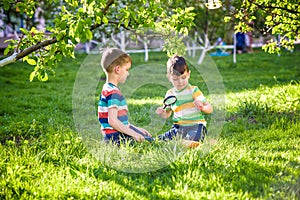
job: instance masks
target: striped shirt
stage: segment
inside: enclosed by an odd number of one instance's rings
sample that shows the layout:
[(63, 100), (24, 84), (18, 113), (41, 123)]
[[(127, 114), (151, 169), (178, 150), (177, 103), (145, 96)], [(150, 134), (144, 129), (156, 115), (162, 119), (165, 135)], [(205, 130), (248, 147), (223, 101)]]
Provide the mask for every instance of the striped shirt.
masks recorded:
[(195, 99), (197, 99), (204, 103), (207, 100), (197, 86), (193, 86), (189, 84), (184, 89), (179, 91), (174, 88), (171, 89), (167, 91), (166, 96), (166, 97), (172, 95), (176, 96), (177, 97), (177, 101), (169, 108), (173, 111), (173, 123), (176, 124), (184, 126), (189, 126), (197, 124), (202, 124), (206, 127), (206, 121), (203, 114), (202, 113), (193, 103)]
[(118, 109), (118, 113), (117, 117), (124, 125), (128, 125), (128, 109), (126, 101), (118, 87), (114, 85), (111, 83), (105, 83), (103, 86), (102, 92), (98, 104), (98, 118), (101, 125), (101, 127), (102, 133), (106, 134), (110, 134), (118, 132), (117, 130), (113, 129), (109, 123), (108, 122), (108, 109), (114, 107)]

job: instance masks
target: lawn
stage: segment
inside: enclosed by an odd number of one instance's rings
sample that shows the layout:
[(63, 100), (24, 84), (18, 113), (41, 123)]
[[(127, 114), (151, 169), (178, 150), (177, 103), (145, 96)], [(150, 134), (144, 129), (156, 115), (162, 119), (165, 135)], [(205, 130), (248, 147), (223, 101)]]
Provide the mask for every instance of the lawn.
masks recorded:
[[(119, 148), (115, 148), (101, 144), (99, 126), (96, 115), (96, 102), (104, 81), (102, 71), (93, 71), (82, 66), (96, 66), (100, 56), (90, 56), (88, 61), (86, 55), (77, 55), (77, 59), (65, 59), (56, 70), (55, 77), (51, 76), (48, 82), (29, 81), (30, 67), (20, 61), (0, 69), (1, 102), (0, 113), (0, 168), (1, 172), (0, 183), (0, 199), (300, 199), (300, 49), (296, 48), (293, 53), (284, 50), (280, 56), (271, 55), (258, 51), (252, 54), (237, 55), (237, 63), (233, 65), (231, 56), (208, 58), (218, 71), (224, 85), (222, 97), (226, 99), (222, 105), (215, 105), (215, 113), (222, 114), (220, 134), (214, 135), (214, 125), (216, 114), (208, 117), (210, 133), (218, 140), (217, 144), (205, 151), (205, 146), (194, 149), (186, 149), (176, 142), (152, 144), (146, 143)], [(149, 62), (145, 64), (142, 54), (132, 54), (133, 65), (129, 79), (121, 88), (127, 95), (131, 123), (145, 127), (155, 134), (169, 129), (171, 120), (162, 121), (153, 115), (154, 109), (161, 104), (164, 95), (168, 86), (165, 75), (158, 69), (164, 69), (167, 57), (162, 53), (151, 53)], [(201, 76), (202, 72), (197, 67), (190, 63), (192, 72), (191, 83), (199, 86), (208, 99), (214, 102), (214, 95), (206, 77)], [(135, 75), (142, 77), (139, 81), (140, 87), (132, 87)], [(85, 86), (91, 84), (92, 92), (86, 89), (76, 90), (76, 86)], [(83, 135), (87, 124), (91, 128)], [(144, 67), (142, 73), (138, 70), (140, 65)], [(81, 80), (79, 74), (88, 79)], [(90, 136), (97, 141), (89, 140)]]

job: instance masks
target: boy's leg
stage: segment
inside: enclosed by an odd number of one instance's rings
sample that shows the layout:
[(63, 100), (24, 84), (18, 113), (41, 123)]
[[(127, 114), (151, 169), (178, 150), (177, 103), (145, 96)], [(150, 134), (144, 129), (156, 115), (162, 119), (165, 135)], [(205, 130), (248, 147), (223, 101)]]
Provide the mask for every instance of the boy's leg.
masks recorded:
[(207, 134), (206, 127), (202, 124), (198, 124), (191, 126), (183, 127), (183, 139), (195, 141), (198, 141), (203, 142), (204, 139), (206, 134)]
[(113, 133), (111, 134), (104, 134), (104, 140), (106, 143), (110, 143), (114, 144), (118, 146), (120, 146), (120, 139), (119, 137), (120, 133)]
[(179, 126), (175, 125), (172, 125), (172, 128), (168, 131), (158, 136), (159, 141), (160, 140), (165, 140), (163, 141), (170, 140), (171, 140), (176, 137), (178, 130)]
[(108, 143), (110, 142), (115, 145), (120, 146), (121, 142), (122, 143), (124, 144), (126, 141), (130, 141), (131, 144), (132, 139), (133, 141), (132, 137), (126, 135), (119, 132), (115, 132), (117, 133), (107, 134), (105, 134), (104, 137), (104, 141)]
[(198, 141), (203, 142), (204, 139), (207, 134), (207, 130), (205, 126), (203, 124), (199, 124), (198, 126), (197, 133), (194, 139), (194, 141)]
[(184, 138), (184, 144), (189, 147), (192, 148), (194, 148), (200, 145), (200, 143), (202, 143), (204, 139), (207, 134), (207, 130), (205, 126), (203, 124), (199, 124), (199, 125), (191, 127), (187, 127), (187, 129), (188, 129), (185, 137)]

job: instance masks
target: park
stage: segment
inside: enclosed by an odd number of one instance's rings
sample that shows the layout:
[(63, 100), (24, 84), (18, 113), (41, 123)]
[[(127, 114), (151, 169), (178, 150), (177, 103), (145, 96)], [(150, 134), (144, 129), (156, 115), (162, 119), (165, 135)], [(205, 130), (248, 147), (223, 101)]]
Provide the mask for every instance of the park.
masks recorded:
[[(224, 19), (218, 9), (226, 8), (228, 1), (213, 1), (208, 0), (206, 6), (189, 4), (179, 1), (181, 8), (193, 5), (195, 9), (178, 9), (170, 16), (161, 15), (160, 22), (154, 15), (159, 15), (169, 6), (148, 1), (147, 5), (136, 11), (136, 6), (144, 4), (137, 1), (126, 8), (117, 1), (98, 1), (99, 5), (89, 1), (82, 1), (82, 5), (76, 1), (52, 1), (63, 8), (64, 15), (59, 16), (47, 34), (37, 29), (20, 28), (21, 33), (16, 33), (20, 39), (11, 42), (0, 56), (0, 83), (1, 87), (0, 128), (0, 199), (300, 199), (300, 48), (294, 26), (280, 26), (267, 17), (266, 13), (260, 12), (266, 19), (261, 26), (273, 27), (277, 32), (269, 43), (263, 40), (265, 46), (253, 46), (252, 51), (237, 53), (232, 34), (219, 33), (214, 35), (208, 31), (203, 35), (193, 29), (193, 24), (199, 23), (205, 27), (206, 22), (201, 23), (195, 19), (202, 9), (203, 13), (216, 12), (210, 16), (214, 23)], [(101, 143), (100, 125), (97, 118), (97, 104), (102, 87), (105, 82), (105, 74), (100, 69), (101, 52), (103, 43), (125, 49), (133, 59), (128, 80), (120, 86), (127, 100), (130, 116), (130, 121), (138, 126), (147, 128), (154, 136), (169, 129), (172, 119), (162, 120), (153, 114), (156, 107), (161, 106), (166, 92), (170, 85), (165, 76), (166, 62), (172, 53), (184, 54), (191, 70), (190, 83), (199, 87), (214, 107), (214, 113), (207, 115), (208, 127), (208, 136), (204, 143), (196, 148), (187, 148), (181, 145), (180, 141), (171, 141), (167, 143), (149, 142), (136, 143), (132, 146), (115, 147)], [(119, 32), (112, 37), (96, 37), (107, 28), (107, 35), (111, 35), (114, 27), (118, 18), (120, 25), (133, 35), (137, 35), (135, 42), (127, 43), (129, 39), (128, 32)], [(220, 37), (231, 47), (223, 46), (222, 52), (228, 52), (227, 56), (209, 56), (222, 46), (213, 44)], [(19, 4), (19, 10), (29, 15), (36, 6), (33, 1), (27, 0), (27, 8)], [(278, 10), (281, 5), (275, 0), (269, 5), (259, 5), (259, 1), (253, 1), (257, 9), (266, 9), (275, 3)], [(299, 16), (295, 8), (283, 5), (283, 11), (291, 12), (290, 19)], [(139, 30), (136, 25), (148, 23), (157, 26)], [(120, 9), (119, 16), (110, 11), (110, 5), (113, 9)], [(235, 4), (237, 12), (247, 4)], [(10, 0), (5, 0), (2, 6), (12, 5)], [(212, 145), (208, 142), (211, 137), (217, 142)], [(167, 24), (170, 30), (161, 31)], [(238, 25), (242, 28), (249, 24)], [(208, 4), (220, 2), (224, 4)], [(138, 17), (131, 14), (139, 13)]]

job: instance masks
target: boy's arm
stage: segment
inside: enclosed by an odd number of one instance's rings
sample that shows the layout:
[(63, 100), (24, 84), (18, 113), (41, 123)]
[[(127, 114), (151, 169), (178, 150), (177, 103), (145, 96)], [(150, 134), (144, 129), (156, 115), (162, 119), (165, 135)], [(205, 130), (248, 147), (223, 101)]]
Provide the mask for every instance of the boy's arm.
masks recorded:
[(112, 107), (114, 108), (108, 108), (108, 123), (116, 130), (127, 135), (132, 136), (135, 140), (140, 141), (144, 141), (145, 138), (140, 134), (136, 132), (131, 129), (130, 129), (128, 125), (124, 125), (118, 118), (118, 112), (117, 108)]
[(129, 127), (134, 130), (135, 129), (145, 136), (150, 136), (151, 137), (152, 136), (148, 131), (143, 128), (135, 126), (131, 124), (130, 123)]
[(206, 99), (203, 94), (197, 86), (195, 88), (194, 86), (193, 97), (194, 101), (194, 105), (201, 111), (207, 114), (209, 114), (213, 112), (213, 108), (211, 104), (207, 101), (206, 100)]

